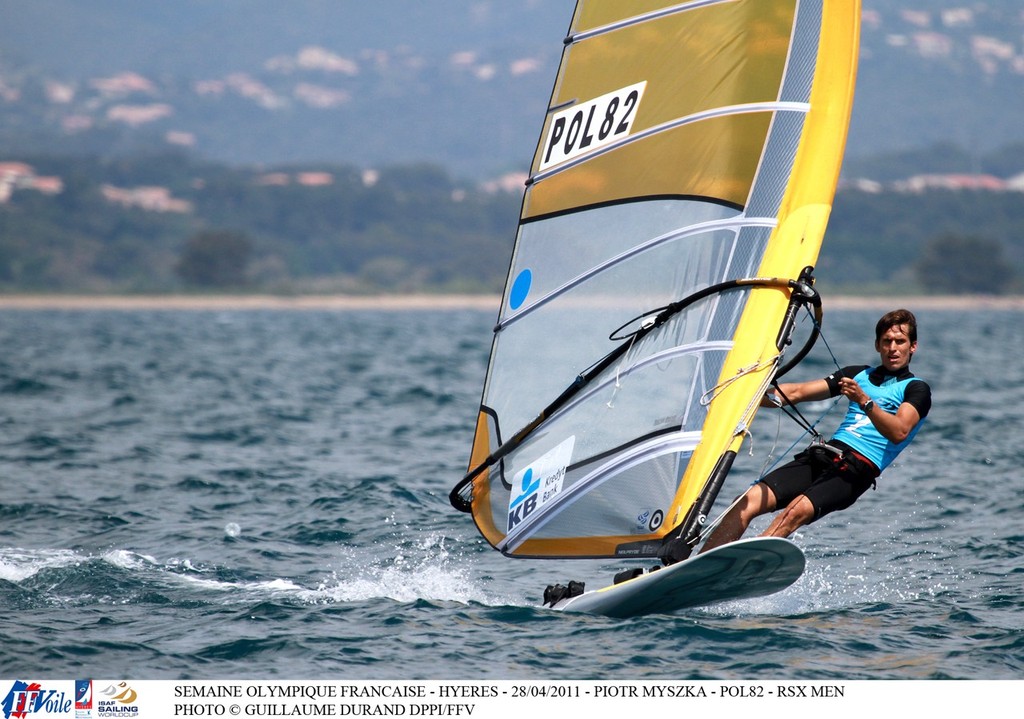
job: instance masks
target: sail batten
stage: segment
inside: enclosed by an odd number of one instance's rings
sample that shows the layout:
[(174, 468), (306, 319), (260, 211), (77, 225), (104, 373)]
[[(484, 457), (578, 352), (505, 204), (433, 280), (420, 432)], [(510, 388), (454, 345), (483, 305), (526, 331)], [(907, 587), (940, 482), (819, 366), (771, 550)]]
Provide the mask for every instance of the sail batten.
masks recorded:
[(581, 392), (560, 409), (564, 412), (569, 412), (577, 405), (590, 399), (594, 394), (605, 390), (611, 385), (622, 382), (632, 374), (643, 370), (652, 365), (657, 365), (668, 361), (706, 352), (726, 352), (732, 348), (733, 343), (729, 341), (717, 341), (670, 348), (634, 361), (628, 365), (617, 368), (615, 373), (607, 375), (600, 380), (591, 383), (586, 392)]
[(812, 276), (834, 192), (852, 100), (859, 21), (857, 0), (675, 0), (578, 0), (532, 163), (488, 366), (468, 473), (450, 495), (455, 506), (471, 513), (483, 537), (509, 557), (652, 557), (665, 540), (699, 519), (714, 499), (758, 404), (757, 399), (779, 366), (792, 307), (813, 298)]
[(517, 321), (574, 288), (594, 278), (599, 274), (636, 255), (656, 247), (664, 243), (678, 240), (708, 232), (723, 230), (737, 231), (743, 228), (774, 228), (777, 224), (777, 217), (747, 217), (742, 215), (736, 218), (704, 222), (682, 228), (640, 244), (585, 271), (548, 293), (538, 298), (528, 305), (523, 306), (514, 314), (507, 317), (496, 325), (496, 332)]
[(620, 21), (577, 33), (569, 36), (566, 42), (578, 42), (634, 25), (654, 20), (677, 13), (690, 11), (709, 6), (731, 2), (736, 0), (691, 0), (690, 2), (680, 3), (639, 15), (634, 16)]

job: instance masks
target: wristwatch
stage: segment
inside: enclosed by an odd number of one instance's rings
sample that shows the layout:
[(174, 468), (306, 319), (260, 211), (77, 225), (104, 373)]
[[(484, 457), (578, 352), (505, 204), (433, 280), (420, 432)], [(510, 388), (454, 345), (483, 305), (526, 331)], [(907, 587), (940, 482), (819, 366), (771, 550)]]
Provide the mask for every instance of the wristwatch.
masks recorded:
[(869, 399), (868, 401), (860, 406), (863, 412), (867, 414), (874, 408), (875, 404), (873, 400)]

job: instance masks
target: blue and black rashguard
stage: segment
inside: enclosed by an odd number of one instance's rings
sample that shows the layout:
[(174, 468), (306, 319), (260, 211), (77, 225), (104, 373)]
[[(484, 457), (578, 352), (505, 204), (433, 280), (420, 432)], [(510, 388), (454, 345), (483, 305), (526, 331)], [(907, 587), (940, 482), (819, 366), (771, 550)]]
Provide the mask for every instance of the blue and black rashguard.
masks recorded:
[(895, 414), (901, 404), (907, 402), (914, 406), (921, 419), (903, 442), (893, 443), (880, 434), (858, 404), (852, 402), (840, 426), (828, 444), (840, 450), (841, 454), (817, 453), (810, 448), (796, 455), (792, 461), (778, 468), (760, 480), (771, 489), (779, 508), (786, 506), (803, 494), (815, 508), (813, 522), (830, 513), (850, 507), (865, 491), (873, 486), (877, 477), (913, 439), (931, 407), (931, 397), (929, 385), (905, 369), (895, 373), (887, 372), (883, 367), (846, 366), (826, 379), (832, 397), (840, 395), (839, 380), (844, 377), (854, 379), (877, 405), (885, 411)]
[(931, 394), (929, 385), (905, 368), (895, 373), (888, 372), (882, 367), (848, 366), (825, 378), (832, 397), (839, 395), (839, 380), (844, 377), (854, 379), (874, 402), (883, 410), (894, 415), (902, 403), (907, 402), (917, 410), (920, 420), (904, 441), (897, 444), (887, 439), (878, 431), (859, 405), (851, 402), (847, 414), (832, 438), (833, 442), (841, 443), (856, 451), (872, 462), (881, 473), (913, 439), (931, 408)]

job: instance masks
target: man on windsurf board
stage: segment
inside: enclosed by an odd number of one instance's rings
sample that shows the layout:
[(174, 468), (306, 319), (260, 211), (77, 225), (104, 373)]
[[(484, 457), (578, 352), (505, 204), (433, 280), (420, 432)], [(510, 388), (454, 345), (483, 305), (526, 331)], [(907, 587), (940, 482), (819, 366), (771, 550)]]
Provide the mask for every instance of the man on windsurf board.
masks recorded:
[(875, 346), (880, 358), (879, 366), (847, 366), (825, 378), (805, 382), (780, 384), (762, 400), (762, 405), (779, 407), (844, 395), (850, 402), (846, 416), (830, 440), (813, 444), (788, 463), (771, 472), (751, 487), (730, 509), (706, 542), (701, 552), (739, 539), (755, 517), (782, 509), (761, 536), (786, 538), (800, 527), (812, 523), (832, 512), (848, 508), (869, 488), (880, 474), (912, 441), (932, 406), (929, 384), (910, 373), (909, 364), (917, 348), (917, 322), (909, 310), (901, 309), (887, 313), (877, 322)]

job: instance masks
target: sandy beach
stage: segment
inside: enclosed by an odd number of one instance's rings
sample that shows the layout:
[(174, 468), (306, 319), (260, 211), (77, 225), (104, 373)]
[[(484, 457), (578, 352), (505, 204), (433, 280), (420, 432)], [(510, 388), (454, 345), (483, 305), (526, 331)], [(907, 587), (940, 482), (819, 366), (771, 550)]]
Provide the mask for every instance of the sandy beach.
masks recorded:
[(501, 298), (493, 295), (390, 295), (368, 296), (340, 295), (314, 295), (292, 296), (262, 294), (242, 295), (83, 295), (42, 294), (38, 295), (0, 295), (0, 309), (131, 310), (148, 309), (165, 310), (407, 310), (470, 309), (496, 310)]
[[(496, 295), (381, 295), (377, 296), (323, 295), (288, 296), (264, 294), (238, 295), (75, 295), (53, 294), (13, 294), (0, 296), (0, 310), (39, 310), (50, 309), (73, 310), (311, 310), (429, 310), (464, 309), (497, 310), (501, 299)], [(897, 296), (875, 297), (838, 296), (825, 298), (826, 310), (910, 308), (914, 310), (949, 309), (1024, 310), (1024, 296)]]

